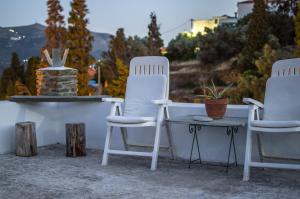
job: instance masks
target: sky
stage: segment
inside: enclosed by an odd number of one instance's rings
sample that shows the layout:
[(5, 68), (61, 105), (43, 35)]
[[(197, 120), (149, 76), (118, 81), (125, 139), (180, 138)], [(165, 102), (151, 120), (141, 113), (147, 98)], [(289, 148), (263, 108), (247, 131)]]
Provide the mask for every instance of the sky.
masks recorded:
[[(86, 0), (89, 11), (87, 17), (89, 21), (88, 27), (91, 31), (115, 34), (116, 30), (121, 27), (124, 28), (126, 36), (130, 36), (137, 35), (143, 37), (147, 35), (147, 26), (150, 21), (149, 14), (153, 11), (156, 13), (158, 22), (160, 25), (160, 31), (164, 40), (165, 45), (180, 32), (186, 30), (190, 30), (190, 19), (204, 19), (225, 14), (233, 16), (237, 9), (237, 4), (238, 0)], [(45, 24), (47, 16), (47, 11), (46, 0), (0, 0), (0, 27), (27, 25), (37, 23)], [(61, 4), (64, 9), (65, 20), (67, 19), (70, 8), (70, 0), (61, 0)]]

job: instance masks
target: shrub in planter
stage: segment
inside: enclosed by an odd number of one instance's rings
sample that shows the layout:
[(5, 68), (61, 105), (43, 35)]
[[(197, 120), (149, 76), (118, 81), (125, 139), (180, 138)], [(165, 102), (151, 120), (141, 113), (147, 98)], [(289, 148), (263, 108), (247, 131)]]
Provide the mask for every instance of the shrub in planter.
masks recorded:
[(220, 90), (217, 89), (213, 81), (212, 80), (212, 85), (209, 87), (204, 87), (204, 90), (209, 94), (203, 95), (200, 96), (205, 98), (204, 102), (206, 111), (208, 116), (214, 119), (219, 119), (223, 118), (226, 112), (228, 101), (229, 101), (228, 98), (224, 97), (223, 97), (227, 90), (232, 87), (232, 84), (228, 85), (228, 86)]

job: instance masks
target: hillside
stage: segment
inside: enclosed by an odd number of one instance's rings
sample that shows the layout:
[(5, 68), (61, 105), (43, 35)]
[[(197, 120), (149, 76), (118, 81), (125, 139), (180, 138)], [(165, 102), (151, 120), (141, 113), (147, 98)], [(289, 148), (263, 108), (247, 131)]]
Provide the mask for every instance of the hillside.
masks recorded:
[[(17, 52), (21, 60), (25, 60), (32, 56), (39, 56), (40, 50), (45, 44), (45, 39), (44, 30), (46, 27), (40, 24), (36, 23), (34, 24), (25, 26), (9, 27), (0, 27), (0, 72), (9, 65), (10, 61), (10, 57), (12, 52)], [(94, 37), (92, 53), (91, 54), (97, 59), (99, 59), (102, 52), (107, 51), (110, 38), (110, 34), (102, 33), (92, 32), (93, 37)]]
[(218, 64), (208, 65), (204, 65), (200, 62), (196, 60), (187, 61), (181, 62), (171, 62), (170, 67), (171, 70), (170, 75), (170, 98), (175, 101), (182, 102), (192, 102), (197, 100), (196, 95), (201, 94), (203, 85), (204, 82), (208, 83), (212, 80), (217, 84), (228, 84), (232, 82), (236, 77), (234, 71), (232, 67), (233, 63), (238, 59), (234, 57), (229, 60)]

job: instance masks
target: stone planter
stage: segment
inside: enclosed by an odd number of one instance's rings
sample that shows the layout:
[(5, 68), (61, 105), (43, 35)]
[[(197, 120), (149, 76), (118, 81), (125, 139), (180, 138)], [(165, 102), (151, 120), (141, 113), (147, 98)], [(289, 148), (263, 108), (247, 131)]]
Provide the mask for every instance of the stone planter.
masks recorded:
[(207, 99), (204, 101), (205, 105), (205, 108), (208, 116), (214, 119), (219, 119), (223, 118), (226, 112), (228, 102), (228, 98), (223, 98), (225, 99)]
[(37, 76), (37, 95), (52, 96), (76, 96), (77, 94), (77, 70), (72, 68), (64, 67), (47, 67), (49, 68), (44, 68), (37, 70), (36, 74)]

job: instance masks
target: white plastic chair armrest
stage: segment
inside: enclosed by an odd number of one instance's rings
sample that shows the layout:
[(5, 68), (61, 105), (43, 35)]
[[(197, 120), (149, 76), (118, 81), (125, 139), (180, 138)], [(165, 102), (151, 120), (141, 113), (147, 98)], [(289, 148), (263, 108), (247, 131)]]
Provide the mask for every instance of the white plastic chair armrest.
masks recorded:
[(243, 103), (250, 105), (255, 105), (260, 108), (263, 109), (264, 107), (263, 103), (260, 102), (254, 99), (250, 98), (243, 98)]
[(102, 98), (102, 101), (105, 102), (120, 103), (124, 102), (124, 99), (122, 98)]
[(152, 100), (152, 103), (159, 105), (169, 105), (173, 102), (170, 100), (165, 99), (162, 99), (158, 100)]

